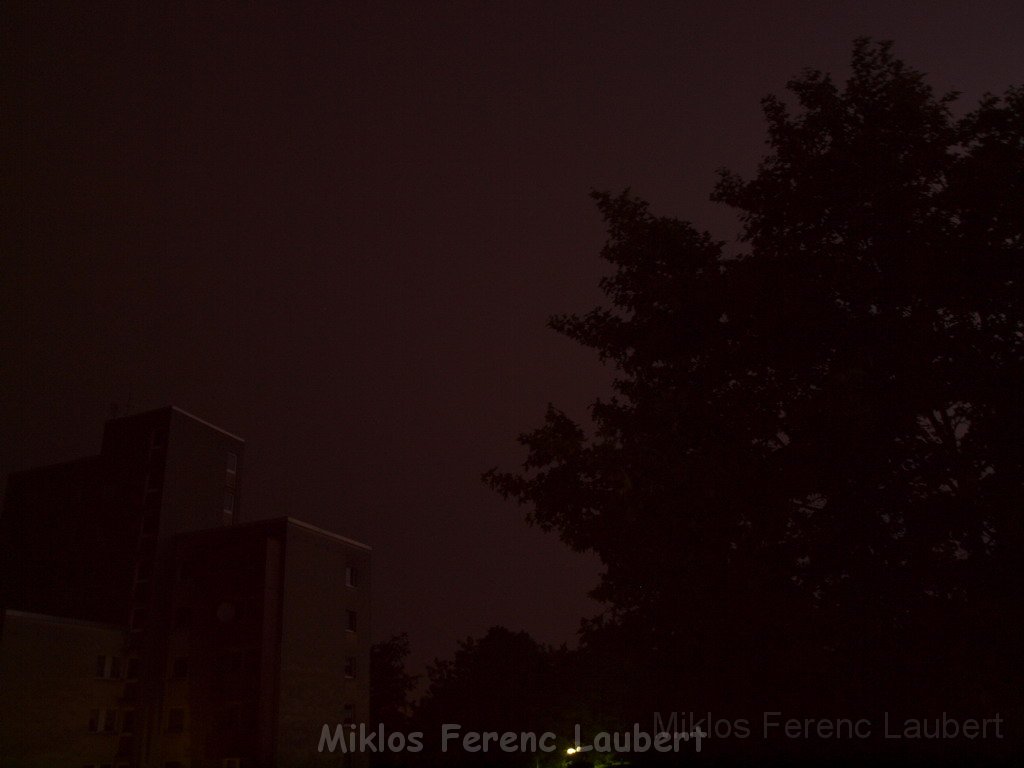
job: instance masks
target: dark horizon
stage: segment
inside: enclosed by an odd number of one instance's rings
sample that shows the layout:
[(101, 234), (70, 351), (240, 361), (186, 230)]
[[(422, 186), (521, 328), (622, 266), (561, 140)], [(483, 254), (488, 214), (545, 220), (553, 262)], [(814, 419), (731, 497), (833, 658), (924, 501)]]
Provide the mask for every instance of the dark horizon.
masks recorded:
[(455, 641), (499, 623), (552, 643), (572, 642), (580, 619), (601, 610), (585, 593), (597, 584), (598, 562), (523, 524), (523, 514), (480, 483), (481, 472), (524, 459), (514, 437), (540, 419), (549, 400), (580, 419), (610, 378), (589, 353), (545, 328), (548, 316), (600, 304), (602, 228), (588, 190), (630, 188), (651, 201), (656, 213), (679, 216), (731, 242), (737, 227), (730, 211), (707, 201), (719, 165), (750, 174), (765, 149), (760, 99), (809, 66), (846, 76), (853, 38), (894, 39), (896, 54), (924, 72), (937, 91), (960, 90), (962, 111), (1020, 78), (1024, 54), (1013, 30), (1024, 28), (1024, 9), (1017, 2), (986, 6), (984, 14), (964, 2), (929, 5), (926, 17), (891, 3), (781, 4), (757, 9), (724, 2), (683, 6), (597, 6), (582, 15), (568, 6), (454, 6), (444, 15), (414, 4), (329, 10), (187, 8), (182, 10), (12, 4), (6, 8), (4, 125), (9, 149), (2, 340), (7, 359), (0, 403), (0, 474), (94, 454), (98, 427), (116, 403), (122, 414), (175, 404), (247, 440), (246, 519), (292, 515), (371, 544), (375, 553), (375, 637), (409, 631), (415, 668), (454, 651)]

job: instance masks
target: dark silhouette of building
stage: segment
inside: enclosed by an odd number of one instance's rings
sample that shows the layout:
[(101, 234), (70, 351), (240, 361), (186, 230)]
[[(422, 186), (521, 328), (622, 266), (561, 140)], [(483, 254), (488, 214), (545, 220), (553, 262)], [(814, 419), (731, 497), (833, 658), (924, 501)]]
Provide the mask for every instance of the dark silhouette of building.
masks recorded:
[(176, 767), (281, 766), (342, 763), (348, 756), (316, 752), (322, 726), (368, 718), (370, 548), (292, 518), (240, 522), (244, 441), (175, 407), (107, 421), (100, 455), (11, 475), (0, 527), (0, 766), (149, 766)]

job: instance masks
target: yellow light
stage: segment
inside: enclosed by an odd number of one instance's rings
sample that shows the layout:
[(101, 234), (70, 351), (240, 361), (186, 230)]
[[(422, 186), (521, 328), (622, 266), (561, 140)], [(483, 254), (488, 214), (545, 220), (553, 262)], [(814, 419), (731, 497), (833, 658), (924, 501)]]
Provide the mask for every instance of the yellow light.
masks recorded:
[(572, 755), (576, 753), (577, 750), (573, 747), (569, 747), (566, 751), (568, 755)]

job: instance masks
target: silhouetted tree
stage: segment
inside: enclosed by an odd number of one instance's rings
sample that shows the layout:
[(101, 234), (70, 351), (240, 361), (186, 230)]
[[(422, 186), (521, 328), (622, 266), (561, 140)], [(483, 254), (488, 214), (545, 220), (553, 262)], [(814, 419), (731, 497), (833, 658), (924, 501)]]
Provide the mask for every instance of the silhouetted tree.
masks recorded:
[[(558, 673), (567, 654), (564, 649), (553, 649), (536, 642), (527, 632), (513, 632), (503, 627), (492, 627), (482, 638), (462, 640), (452, 659), (435, 660), (428, 668), (429, 687), (418, 705), (414, 721), (428, 735), (427, 748), (437, 750), (443, 723), (459, 724), (465, 732), (563, 732), (568, 738), (572, 731), (560, 731), (561, 721), (558, 716), (565, 695)], [(424, 757), (428, 764), (534, 765), (537, 759), (549, 760), (549, 755), (540, 754), (535, 757), (523, 752), (506, 753), (492, 746), (489, 752), (471, 754), (453, 746), (448, 754), (441, 755), (434, 751)]]
[(414, 690), (418, 677), (406, 672), (406, 661), (410, 652), (409, 638), (405, 632), (373, 644), (370, 651), (371, 680), (370, 685), (370, 723), (383, 723), (393, 730), (399, 730), (406, 726), (411, 710), (410, 694)]
[(876, 705), (1019, 712), (1021, 615), (1014, 591), (1020, 582), (1024, 315), (1024, 89), (984, 98), (973, 112), (957, 119), (951, 110), (955, 95), (936, 96), (920, 75), (892, 56), (889, 44), (856, 43), (850, 79), (843, 85), (814, 70), (787, 84), (796, 108), (776, 96), (764, 99), (769, 151), (750, 181), (724, 171), (712, 198), (736, 209), (742, 221), (741, 253), (727, 254), (723, 243), (683, 221), (651, 215), (647, 203), (629, 194), (594, 194), (609, 231), (603, 256), (616, 270), (601, 282), (611, 306), (551, 319), (551, 327), (595, 351), (617, 371), (614, 396), (591, 405), (592, 432), (551, 406), (541, 427), (519, 438), (529, 451), (521, 472), (486, 474), (495, 490), (529, 507), (528, 521), (559, 533), (568, 546), (598, 553), (606, 567), (594, 595), (609, 605), (609, 613), (589, 630), (590, 644), (638, 656), (651, 672), (633, 684), (632, 698), (656, 705)]

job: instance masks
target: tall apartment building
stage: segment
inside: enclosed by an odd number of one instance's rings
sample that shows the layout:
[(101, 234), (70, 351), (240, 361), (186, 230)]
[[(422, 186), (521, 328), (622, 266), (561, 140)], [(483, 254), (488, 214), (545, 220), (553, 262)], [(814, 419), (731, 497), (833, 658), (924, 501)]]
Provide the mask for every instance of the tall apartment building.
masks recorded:
[(368, 718), (370, 547), (288, 517), (243, 523), (241, 516), (244, 441), (174, 407), (107, 421), (100, 455), (10, 476), (0, 528), (0, 766), (213, 768), (339, 764), (352, 756), (316, 752), (322, 725)]

